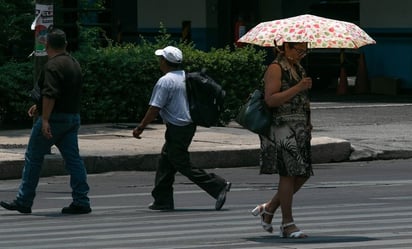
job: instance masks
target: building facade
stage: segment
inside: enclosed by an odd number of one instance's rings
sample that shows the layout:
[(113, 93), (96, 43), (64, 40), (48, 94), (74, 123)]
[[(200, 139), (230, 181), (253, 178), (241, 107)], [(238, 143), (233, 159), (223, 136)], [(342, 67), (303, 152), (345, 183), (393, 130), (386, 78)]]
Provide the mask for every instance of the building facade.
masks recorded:
[(401, 0), (337, 0), (331, 1), (309, 0), (177, 0), (173, 1), (165, 0), (126, 0), (116, 1), (106, 1), (111, 14), (111, 31), (112, 37), (120, 42), (139, 42), (139, 36), (141, 35), (149, 39), (158, 34), (162, 26), (177, 39), (185, 39), (193, 41), (197, 48), (207, 51), (211, 48), (217, 48), (234, 45), (238, 37), (259, 22), (288, 17), (308, 13), (355, 23), (365, 30), (377, 41), (377, 45), (370, 45), (360, 48), (358, 52), (364, 54), (369, 78), (384, 77), (395, 79), (401, 89), (412, 89), (412, 16), (408, 12), (412, 6), (412, 2)]

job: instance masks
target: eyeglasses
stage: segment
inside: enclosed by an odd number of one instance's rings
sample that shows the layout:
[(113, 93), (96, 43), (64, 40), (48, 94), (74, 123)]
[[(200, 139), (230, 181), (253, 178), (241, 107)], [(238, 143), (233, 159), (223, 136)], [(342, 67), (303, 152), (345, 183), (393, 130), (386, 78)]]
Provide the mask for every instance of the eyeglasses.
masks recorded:
[(292, 48), (295, 49), (298, 54), (302, 56), (307, 54), (308, 53), (307, 49), (301, 49), (294, 47)]

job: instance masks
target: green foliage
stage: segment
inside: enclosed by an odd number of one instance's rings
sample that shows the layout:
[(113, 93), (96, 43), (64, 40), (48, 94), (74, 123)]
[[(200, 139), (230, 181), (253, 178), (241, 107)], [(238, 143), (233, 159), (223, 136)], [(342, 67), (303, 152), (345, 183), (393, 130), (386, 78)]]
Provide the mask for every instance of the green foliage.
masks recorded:
[(12, 56), (21, 57), (27, 57), (30, 53), (32, 49), (32, 46), (28, 47), (27, 42), (33, 43), (33, 34), (30, 30), (30, 25), (34, 18), (34, 8), (33, 1), (29, 0), (0, 0), (0, 66), (7, 61), (8, 57)]
[(125, 45), (123, 46), (116, 46), (91, 50), (89, 54), (83, 53), (76, 53), (75, 55), (83, 67), (85, 84), (83, 92), (84, 96), (82, 121), (87, 122), (107, 122), (136, 121), (138, 115), (144, 113), (147, 107), (148, 100), (154, 82), (154, 77), (159, 77), (160, 73), (157, 67), (157, 61), (152, 50), (143, 46)]
[[(162, 34), (153, 42), (144, 41), (140, 44), (111, 45), (105, 48), (94, 48), (82, 49), (72, 54), (82, 65), (84, 77), (83, 100), (81, 114), (83, 123), (122, 122), (138, 122), (145, 114), (154, 84), (162, 74), (159, 68), (158, 59), (154, 54), (155, 50), (171, 44), (182, 49), (184, 56), (183, 68), (187, 71), (196, 71), (206, 68), (209, 75), (222, 85), (226, 92), (225, 105), (225, 110), (222, 116), (222, 124), (226, 123), (235, 117), (239, 108), (244, 102), (253, 89), (257, 87), (263, 74), (264, 69), (263, 64), (265, 55), (262, 51), (250, 46), (233, 50), (228, 47), (219, 49), (212, 49), (209, 53), (197, 49), (191, 44), (173, 41), (168, 34)], [(32, 85), (32, 65), (28, 63), (9, 63), (0, 68), (1, 77), (0, 81), (1, 99), (0, 116), (2, 111), (7, 123), (16, 119), (27, 119), (26, 111), (31, 102), (27, 95)]]
[(0, 123), (5, 122), (5, 123), (22, 125), (23, 124), (29, 124), (31, 121), (27, 114), (28, 107), (33, 104), (33, 103), (29, 97), (29, 92), (33, 87), (33, 81), (32, 77), (33, 68), (33, 64), (28, 62), (25, 63), (9, 62), (0, 67)]
[(107, 37), (106, 33), (102, 27), (94, 26), (81, 25), (80, 23), (84, 22), (87, 20), (91, 21), (98, 18), (98, 14), (104, 12), (105, 10), (104, 4), (105, 0), (96, 0), (92, 1), (88, 0), (81, 0), (80, 5), (82, 10), (79, 14), (79, 21), (77, 24), (79, 32), (79, 50), (87, 50), (93, 48), (99, 48), (103, 44), (108, 44), (108, 47), (112, 45), (113, 41)]

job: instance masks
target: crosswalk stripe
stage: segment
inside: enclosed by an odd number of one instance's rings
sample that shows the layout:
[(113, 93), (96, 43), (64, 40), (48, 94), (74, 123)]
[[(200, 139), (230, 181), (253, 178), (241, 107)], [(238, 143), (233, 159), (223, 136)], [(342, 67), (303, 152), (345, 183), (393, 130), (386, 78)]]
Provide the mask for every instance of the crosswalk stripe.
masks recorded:
[[(271, 234), (265, 232), (260, 226), (260, 218), (250, 215), (250, 205), (225, 206), (226, 211), (217, 212), (212, 209), (206, 210), (199, 206), (188, 207), (174, 212), (159, 212), (147, 210), (146, 206), (100, 206), (93, 209), (93, 214), (82, 216), (72, 216), (56, 215), (56, 209), (39, 209), (32, 215), (6, 215), (7, 211), (0, 211), (1, 222), (0, 229), (0, 248), (17, 248), (21, 249), (38, 248), (45, 249), (82, 248), (155, 248), (159, 249), (172, 248), (181, 241), (192, 242), (178, 247), (182, 249), (211, 248), (271, 248), (275, 245), (284, 248), (293, 243), (293, 248), (300, 249), (327, 249), (368, 248), (386, 247), (402, 249), (411, 248), (412, 242), (412, 207), (407, 206), (397, 207), (384, 202), (360, 203), (340, 205), (315, 205), (295, 208), (295, 217), (301, 228), (309, 233), (310, 237), (299, 243), (295, 243), (289, 239), (279, 239), (277, 233)], [(279, 231), (276, 225), (280, 220), (275, 216), (274, 225), (275, 231)], [(117, 247), (120, 239), (123, 246)]]

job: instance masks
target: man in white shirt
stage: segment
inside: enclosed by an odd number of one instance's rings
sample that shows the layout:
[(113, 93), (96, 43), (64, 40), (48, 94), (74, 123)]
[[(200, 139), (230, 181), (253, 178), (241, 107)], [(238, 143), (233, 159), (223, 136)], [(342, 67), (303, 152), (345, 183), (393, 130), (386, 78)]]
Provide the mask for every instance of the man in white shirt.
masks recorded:
[(159, 49), (154, 52), (159, 57), (160, 69), (164, 74), (157, 82), (153, 90), (148, 109), (143, 119), (140, 123), (133, 131), (133, 136), (139, 139), (146, 126), (150, 123), (160, 114), (166, 126), (165, 139), (156, 173), (155, 184), (152, 194), (155, 201), (148, 206), (153, 210), (174, 210), (173, 187), (176, 172), (178, 172), (187, 177), (214, 198), (216, 199), (215, 209), (220, 210), (224, 204), (226, 199), (226, 192), (230, 191), (231, 183), (217, 175), (195, 167), (191, 164), (188, 149), (196, 130), (196, 126), (192, 121), (190, 115), (185, 82), (185, 71), (180, 68), (183, 58), (181, 50), (172, 46), (168, 46), (163, 49)]

